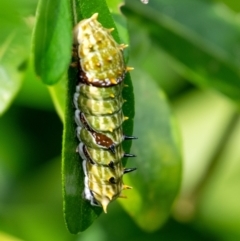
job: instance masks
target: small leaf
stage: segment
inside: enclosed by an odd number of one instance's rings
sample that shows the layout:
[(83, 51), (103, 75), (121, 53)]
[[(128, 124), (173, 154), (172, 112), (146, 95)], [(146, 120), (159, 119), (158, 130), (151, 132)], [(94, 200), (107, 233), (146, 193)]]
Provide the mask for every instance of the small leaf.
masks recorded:
[(49, 86), (49, 88), (48, 88), (53, 102), (56, 110), (59, 116), (63, 123), (64, 119), (65, 107), (66, 100), (66, 96), (62, 93), (66, 93), (66, 76), (63, 76), (63, 77), (58, 83), (53, 86)]
[[(65, 219), (70, 233), (77, 233), (88, 228), (92, 223), (102, 212), (102, 208), (92, 206), (89, 201), (83, 199), (82, 195), (84, 187), (84, 175), (82, 167), (82, 161), (78, 153), (76, 153), (76, 149), (79, 143), (75, 133), (76, 126), (74, 120), (73, 95), (75, 91), (77, 80), (77, 70), (70, 67), (68, 75), (67, 93), (64, 123), (63, 152), (63, 172), (64, 206)], [(108, 28), (115, 27), (115, 25), (104, 0), (95, 0), (91, 1), (83, 0), (79, 3), (77, 0), (72, 6), (78, 6), (74, 9), (74, 17), (76, 15), (75, 24), (83, 18), (87, 18), (91, 17), (93, 13), (99, 12), (98, 20), (104, 27)], [(126, 134), (131, 135), (133, 128), (134, 105), (133, 90), (129, 74), (128, 73), (124, 81), (128, 87), (124, 88), (123, 94), (123, 98), (127, 100), (123, 107), (124, 115), (129, 117), (129, 120), (124, 122), (123, 129)], [(124, 145), (124, 149), (127, 153), (130, 148), (131, 142), (126, 142)], [(116, 41), (119, 42), (118, 34), (116, 28), (113, 34)]]
[(7, 2), (1, 2), (0, 5), (0, 64), (0, 116), (8, 108), (10, 104), (22, 85), (22, 81), (23, 75), (26, 69), (27, 60), (30, 50), (30, 29), (25, 22), (24, 23), (16, 10), (14, 4)]
[(53, 84), (59, 81), (66, 71), (69, 65), (71, 53), (72, 35), (71, 31), (72, 31), (71, 23), (70, 8), (69, 4), (67, 0), (40, 0), (39, 3), (37, 13), (37, 21), (34, 32), (33, 39), (34, 44), (35, 64), (36, 73), (40, 76), (43, 82), (47, 84)]
[(7, 241), (23, 241), (23, 240), (9, 234), (5, 233), (1, 231), (0, 234), (0, 240)]
[(124, 176), (124, 182), (134, 187), (128, 194), (128, 199), (124, 200), (120, 200), (122, 205), (130, 214), (141, 228), (147, 231), (154, 231), (164, 224), (169, 215), (172, 204), (179, 190), (181, 175), (181, 157), (178, 137), (174, 118), (164, 95), (154, 81), (142, 72), (136, 69), (132, 74), (134, 80), (135, 98), (135, 105), (136, 109), (134, 135), (140, 139), (134, 141), (132, 147), (132, 153), (136, 154), (137, 156), (131, 166), (137, 166), (137, 171), (131, 174)]

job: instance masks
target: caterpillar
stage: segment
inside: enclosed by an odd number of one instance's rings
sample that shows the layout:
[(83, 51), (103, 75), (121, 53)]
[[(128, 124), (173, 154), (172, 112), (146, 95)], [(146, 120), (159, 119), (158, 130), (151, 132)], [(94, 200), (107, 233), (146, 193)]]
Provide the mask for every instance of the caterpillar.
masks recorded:
[(75, 108), (75, 122), (77, 126), (76, 130), (77, 136), (80, 142), (77, 148), (77, 151), (83, 160), (82, 164), (84, 173), (84, 186), (83, 197), (93, 205), (102, 207), (106, 214), (108, 204), (119, 197), (126, 197), (122, 194), (122, 190), (132, 188), (123, 184), (122, 176), (126, 173), (136, 170), (136, 168), (124, 168), (122, 162), (122, 158), (127, 157), (134, 157), (135, 155), (124, 153), (122, 143), (125, 140), (137, 139), (135, 137), (123, 135), (122, 123), (129, 118), (123, 116), (122, 107), (124, 103), (122, 96), (122, 90), (124, 87), (124, 79), (127, 71), (134, 69), (125, 65), (123, 55), (123, 50), (127, 45), (117, 43), (113, 38), (111, 32), (115, 29), (106, 29), (97, 21), (98, 13), (94, 13), (90, 18), (80, 21), (74, 29), (74, 42), (73, 47), (75, 55), (77, 59), (78, 74), (76, 90), (74, 94), (73, 100)]

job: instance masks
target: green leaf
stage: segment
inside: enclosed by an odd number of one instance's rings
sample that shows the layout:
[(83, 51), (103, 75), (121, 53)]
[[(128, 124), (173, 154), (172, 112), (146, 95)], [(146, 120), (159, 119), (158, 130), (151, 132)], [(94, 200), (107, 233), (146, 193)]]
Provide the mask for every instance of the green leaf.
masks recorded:
[[(70, 67), (68, 75), (67, 93), (64, 123), (63, 152), (63, 172), (64, 206), (65, 219), (70, 233), (77, 233), (88, 228), (97, 217), (101, 214), (102, 210), (100, 207), (94, 207), (86, 200), (82, 198), (82, 195), (84, 187), (84, 174), (82, 168), (82, 161), (78, 153), (75, 152), (79, 142), (76, 137), (75, 131), (76, 127), (73, 117), (74, 116), (73, 99), (73, 95), (75, 91), (77, 80), (77, 70)], [(83, 18), (87, 18), (91, 17), (93, 13), (99, 12), (98, 20), (104, 27), (109, 28), (114, 27), (115, 29), (113, 35), (116, 41), (119, 42), (119, 37), (111, 15), (104, 0), (95, 0), (91, 1), (86, 0), (79, 2), (78, 0), (71, 5), (77, 8), (73, 8), (75, 19), (75, 24)], [(123, 129), (126, 134), (131, 135), (133, 130), (134, 103), (133, 90), (129, 73), (126, 75), (125, 82), (128, 87), (124, 88), (123, 94), (123, 98), (127, 100), (123, 107), (123, 111), (124, 115), (129, 117), (129, 120), (124, 122)], [(127, 141), (124, 145), (124, 150), (128, 152), (132, 143)]]
[(65, 106), (66, 100), (66, 96), (62, 93), (66, 93), (66, 82), (67, 77), (65, 76), (63, 76), (63, 77), (58, 83), (53, 86), (49, 86), (48, 88), (54, 104), (56, 110), (59, 116), (63, 123), (64, 120)]
[(49, 84), (53, 84), (59, 81), (66, 71), (69, 65), (70, 61), (71, 52), (72, 36), (72, 28), (69, 2), (66, 0), (40, 0), (37, 11), (37, 21), (34, 32), (33, 39), (34, 46), (33, 48), (35, 56), (35, 66), (36, 72), (41, 78), (44, 83)]
[(6, 241), (22, 241), (22, 239), (20, 239), (9, 234), (5, 233), (1, 231), (0, 232), (0, 239)]
[(15, 96), (19, 90), (22, 84), (23, 75), (26, 69), (26, 61), (28, 57), (30, 50), (30, 28), (21, 18), (15, 7), (13, 3), (7, 2), (1, 2), (0, 5), (0, 116), (7, 109)]
[(132, 161), (131, 166), (137, 166), (138, 170), (132, 174), (124, 176), (124, 182), (134, 187), (129, 191), (127, 200), (121, 200), (121, 203), (134, 219), (141, 228), (147, 231), (154, 231), (160, 228), (168, 218), (173, 201), (177, 194), (179, 189), (181, 176), (181, 158), (179, 145), (178, 134), (176, 130), (175, 121), (168, 104), (164, 95), (154, 81), (145, 74), (138, 70), (134, 70), (132, 76), (134, 80), (135, 100), (135, 105), (136, 111), (134, 133), (139, 139), (133, 142), (132, 148), (132, 152), (138, 156)]
[[(127, 1), (127, 8), (125, 8), (127, 14), (131, 20), (136, 22), (146, 29), (155, 43), (167, 53), (174, 68), (182, 75), (195, 83), (201, 87), (209, 87), (217, 90), (234, 100), (239, 104), (240, 100), (240, 81), (239, 66), (240, 62), (238, 49), (240, 48), (239, 40), (240, 36), (240, 24), (235, 20), (236, 16), (232, 15), (221, 7), (205, 1), (195, 0), (185, 0), (180, 2), (177, 0), (164, 0), (160, 1), (150, 1), (148, 5), (139, 4), (134, 1)], [(192, 11), (196, 9), (199, 11)]]

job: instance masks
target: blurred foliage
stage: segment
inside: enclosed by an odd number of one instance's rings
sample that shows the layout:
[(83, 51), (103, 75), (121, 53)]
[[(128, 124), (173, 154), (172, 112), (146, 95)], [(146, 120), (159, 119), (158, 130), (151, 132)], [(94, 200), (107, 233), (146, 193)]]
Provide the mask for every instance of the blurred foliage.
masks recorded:
[[(135, 189), (128, 191), (128, 199), (111, 204), (107, 215), (103, 214), (84, 232), (73, 236), (66, 229), (62, 212), (61, 163), (62, 121), (64, 114), (66, 72), (70, 56), (70, 42), (71, 32), (68, 12), (68, 1), (52, 1), (42, 0), (46, 15), (39, 13), (38, 0), (2, 0), (0, 4), (0, 193), (0, 241), (14, 240), (39, 241), (47, 240), (82, 241), (95, 240), (99, 241), (112, 240), (203, 240), (235, 241), (240, 239), (240, 191), (240, 154), (238, 146), (240, 133), (239, 104), (240, 96), (240, 21), (239, 17), (240, 5), (238, 1), (218, 0), (150, 0), (146, 6), (138, 0), (126, 0), (126, 5), (120, 8), (126, 17), (129, 29), (129, 40), (130, 50), (126, 51), (126, 60), (130, 51), (129, 64), (135, 68), (132, 75), (135, 97), (135, 113), (134, 134), (140, 138), (132, 144), (132, 152), (138, 155), (128, 166), (138, 166), (138, 171), (124, 179), (126, 183), (132, 185)], [(127, 41), (125, 21), (118, 12), (119, 0), (107, 0), (121, 38)], [(57, 2), (61, 5), (59, 13), (54, 7)], [(181, 190), (176, 198), (176, 193), (181, 183)], [(58, 82), (55, 86), (48, 87), (44, 84), (52, 84)], [(57, 46), (58, 51), (52, 46), (57, 40)], [(181, 175), (181, 158), (184, 162)], [(38, 53), (34, 57), (31, 49)], [(56, 62), (65, 55), (61, 63)], [(45, 43), (44, 34), (49, 37)], [(32, 40), (38, 45), (31, 45)]]

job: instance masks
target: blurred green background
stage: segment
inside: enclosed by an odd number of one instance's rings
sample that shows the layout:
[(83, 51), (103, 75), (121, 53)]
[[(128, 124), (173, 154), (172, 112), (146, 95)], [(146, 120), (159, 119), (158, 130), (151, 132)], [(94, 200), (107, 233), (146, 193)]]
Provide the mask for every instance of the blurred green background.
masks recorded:
[[(180, 240), (233, 241), (240, 240), (240, 121), (239, 117), (240, 91), (240, 20), (239, 16), (240, 2), (232, 0), (151, 0), (147, 6), (136, 0), (127, 0), (122, 10), (128, 21), (130, 40), (130, 66), (135, 66), (132, 75), (135, 90), (144, 83), (142, 87), (150, 90), (153, 97), (149, 102), (152, 108), (155, 96), (164, 96), (168, 110), (176, 117), (168, 117), (172, 124), (173, 132), (180, 136), (181, 140), (178, 144), (182, 154), (183, 163), (181, 189), (173, 204), (169, 219), (166, 223), (156, 226), (150, 233), (128, 214), (117, 201), (111, 204), (107, 215), (103, 214), (85, 232), (72, 236), (65, 227), (62, 208), (61, 167), (62, 123), (55, 109), (48, 89), (35, 74), (32, 62), (27, 60), (31, 57), (31, 36), (34, 25), (37, 0), (0, 1), (0, 178), (0, 241), (23, 240), (29, 241), (62, 240), (86, 241), (129, 240)], [(158, 143), (149, 141), (147, 136), (141, 135), (140, 130), (144, 129), (149, 130), (154, 127), (137, 116), (134, 134), (147, 142), (146, 155), (151, 157), (151, 146), (157, 145), (157, 148), (164, 148)], [(136, 112), (142, 108), (141, 94), (135, 91), (136, 99)], [(138, 152), (138, 144), (134, 143), (132, 153)], [(150, 158), (146, 162), (154, 168)], [(135, 166), (135, 161), (131, 161), (131, 165)], [(150, 107), (153, 117), (155, 112)], [(159, 186), (160, 191), (165, 186)], [(162, 200), (152, 200), (157, 203)]]

